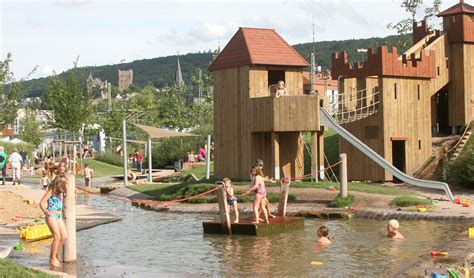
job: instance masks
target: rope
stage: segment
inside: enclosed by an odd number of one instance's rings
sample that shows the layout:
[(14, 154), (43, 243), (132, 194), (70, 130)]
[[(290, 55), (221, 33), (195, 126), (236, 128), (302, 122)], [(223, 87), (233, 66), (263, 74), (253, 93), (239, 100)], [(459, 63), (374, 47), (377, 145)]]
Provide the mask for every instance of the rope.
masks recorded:
[[(93, 192), (84, 188), (77, 186), (76, 185), (76, 189), (78, 189), (93, 195), (117, 201), (128, 203), (152, 204), (156, 205), (161, 204), (166, 206), (171, 203), (179, 203), (184, 202), (206, 195), (218, 190), (224, 186), (222, 185), (201, 193), (196, 195), (180, 199), (165, 201), (142, 200), (142, 199), (131, 199), (120, 197), (106, 195), (99, 193)], [(298, 180), (310, 176), (315, 173), (320, 173), (318, 172), (326, 171), (331, 168), (343, 162), (339, 161), (325, 168), (300, 177), (289, 178), (289, 180)], [(242, 194), (237, 194), (233, 196), (239, 197), (244, 196), (250, 193), (244, 193)], [(284, 179), (280, 179), (277, 181), (281, 181)]]
[(131, 200), (127, 198), (118, 197), (106, 195), (99, 193), (93, 192), (84, 188), (83, 188), (76, 186), (76, 188), (85, 192), (95, 195), (113, 200), (129, 203), (153, 204), (162, 204), (166, 205), (170, 203), (176, 203), (188, 201), (211, 193), (221, 188), (222, 188), (222, 186), (216, 187), (212, 189), (199, 194), (193, 196), (180, 199), (173, 200), (167, 201), (156, 201), (137, 199), (133, 199)]
[(312, 175), (315, 174), (325, 171), (326, 171), (331, 168), (343, 162), (341, 161), (339, 161), (323, 169), (315, 171), (316, 172), (312, 172), (308, 174), (304, 175), (300, 177), (298, 177), (288, 178), (291, 180), (300, 180), (304, 178)]

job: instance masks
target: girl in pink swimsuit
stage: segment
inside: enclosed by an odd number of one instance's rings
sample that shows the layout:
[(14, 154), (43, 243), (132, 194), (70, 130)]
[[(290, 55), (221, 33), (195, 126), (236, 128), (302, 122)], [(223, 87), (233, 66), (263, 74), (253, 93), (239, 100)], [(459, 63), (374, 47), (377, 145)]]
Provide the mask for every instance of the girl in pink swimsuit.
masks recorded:
[(252, 191), (256, 191), (253, 201), (253, 208), (255, 217), (255, 221), (252, 223), (259, 223), (259, 209), (262, 209), (264, 216), (265, 222), (269, 224), (268, 214), (267, 210), (265, 206), (266, 190), (262, 172), (258, 166), (251, 167), (251, 175), (255, 178), (255, 182), (254, 186), (247, 191), (247, 194)]

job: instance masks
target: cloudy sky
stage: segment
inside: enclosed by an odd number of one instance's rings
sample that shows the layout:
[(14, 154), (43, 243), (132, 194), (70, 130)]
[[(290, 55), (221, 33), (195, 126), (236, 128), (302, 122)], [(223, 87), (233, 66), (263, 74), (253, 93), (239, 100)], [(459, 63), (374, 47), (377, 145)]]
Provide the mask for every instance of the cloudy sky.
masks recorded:
[[(38, 69), (33, 77), (47, 76), (53, 71), (60, 72), (71, 67), (74, 60), (79, 56), (79, 66), (92, 65), (114, 64), (126, 61), (172, 55), (178, 52), (185, 53), (216, 49), (219, 41), (223, 47), (240, 26), (274, 28), (291, 44), (310, 42), (312, 38), (312, 21), (315, 17), (316, 41), (351, 39), (390, 35), (395, 32), (386, 29), (387, 24), (405, 18), (406, 14), (400, 7), (401, 0), (372, 0), (346, 1), (342, 0), (272, 1), (184, 1), (180, 0), (170, 1), (146, 0), (129, 1), (95, 0), (86, 1), (72, 0), (0, 0), (0, 58), (4, 58), (7, 52), (11, 52), (13, 56), (12, 69), (17, 79), (23, 78), (37, 65)], [(442, 9), (452, 6), (459, 1), (453, 0), (443, 0)], [(425, 0), (425, 5), (431, 4), (433, 0)]]

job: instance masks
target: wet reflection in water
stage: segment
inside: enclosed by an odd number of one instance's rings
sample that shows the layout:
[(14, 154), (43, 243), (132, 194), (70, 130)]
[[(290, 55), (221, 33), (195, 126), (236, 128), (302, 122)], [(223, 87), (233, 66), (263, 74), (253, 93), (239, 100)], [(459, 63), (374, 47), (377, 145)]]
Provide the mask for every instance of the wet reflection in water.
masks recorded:
[[(175, 276), (207, 276), (211, 275), (224, 276), (267, 276), (271, 275), (284, 276), (317, 276), (324, 277), (367, 276), (383, 276), (395, 273), (411, 264), (422, 255), (426, 256), (434, 247), (457, 237), (464, 228), (463, 224), (416, 221), (401, 221), (401, 231), (406, 239), (397, 243), (383, 237), (387, 222), (360, 219), (341, 221), (306, 220), (305, 229), (265, 237), (202, 235), (202, 221), (212, 219), (214, 216), (168, 214), (164, 214), (136, 209), (127, 204), (117, 203), (98, 197), (78, 196), (78, 203), (89, 203), (100, 209), (118, 214), (124, 217), (123, 221), (109, 224), (78, 232), (78, 256), (77, 273), (79, 277), (142, 276), (155, 276), (161, 274)], [(328, 226), (333, 244), (325, 248), (315, 248), (317, 227), (324, 224)], [(28, 245), (28, 248), (43, 249), (43, 264), (47, 263), (48, 241)], [(322, 262), (322, 265), (311, 265), (312, 261)]]

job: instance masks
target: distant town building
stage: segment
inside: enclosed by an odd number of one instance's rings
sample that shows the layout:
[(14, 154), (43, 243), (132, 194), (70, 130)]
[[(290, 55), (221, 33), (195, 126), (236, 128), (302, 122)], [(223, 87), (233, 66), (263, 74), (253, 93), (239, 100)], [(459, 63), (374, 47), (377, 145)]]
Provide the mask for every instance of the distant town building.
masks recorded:
[[(32, 114), (36, 119), (39, 124), (43, 127), (46, 127), (51, 120), (52, 120), (52, 116), (53, 114), (51, 110), (28, 110), (28, 113)], [(16, 118), (14, 119), (12, 127), (13, 133), (12, 135), (17, 135), (20, 133), (22, 121), (26, 117), (27, 113), (27, 109), (18, 109)]]
[(92, 94), (96, 88), (99, 90), (99, 94), (95, 95), (94, 93), (93, 98), (106, 99), (107, 97), (107, 80), (103, 81), (99, 78), (94, 78), (91, 73), (90, 73), (86, 81), (86, 85), (88, 93)]
[(184, 84), (184, 83), (181, 70), (179, 58), (179, 52), (177, 55), (177, 63), (175, 75), (175, 82), (176, 88), (182, 87), (180, 86)]
[[(337, 109), (338, 99), (338, 87), (337, 80), (333, 80), (331, 77), (331, 73), (332, 72), (328, 71), (324, 73), (318, 72), (315, 74), (314, 87), (315, 92), (319, 95), (323, 96), (327, 96), (329, 103), (327, 109), (330, 114), (334, 114)], [(303, 72), (303, 88), (305, 94), (309, 94), (311, 90), (310, 73), (308, 72)]]
[(23, 98), (19, 100), (19, 103), (23, 106), (36, 102), (41, 104), (42, 102), (41, 98), (39, 97), (26, 97), (28, 98)]
[(133, 85), (133, 71), (132, 69), (126, 70), (120, 70), (119, 68), (118, 73), (118, 84), (119, 90), (123, 90), (128, 88), (132, 83)]

